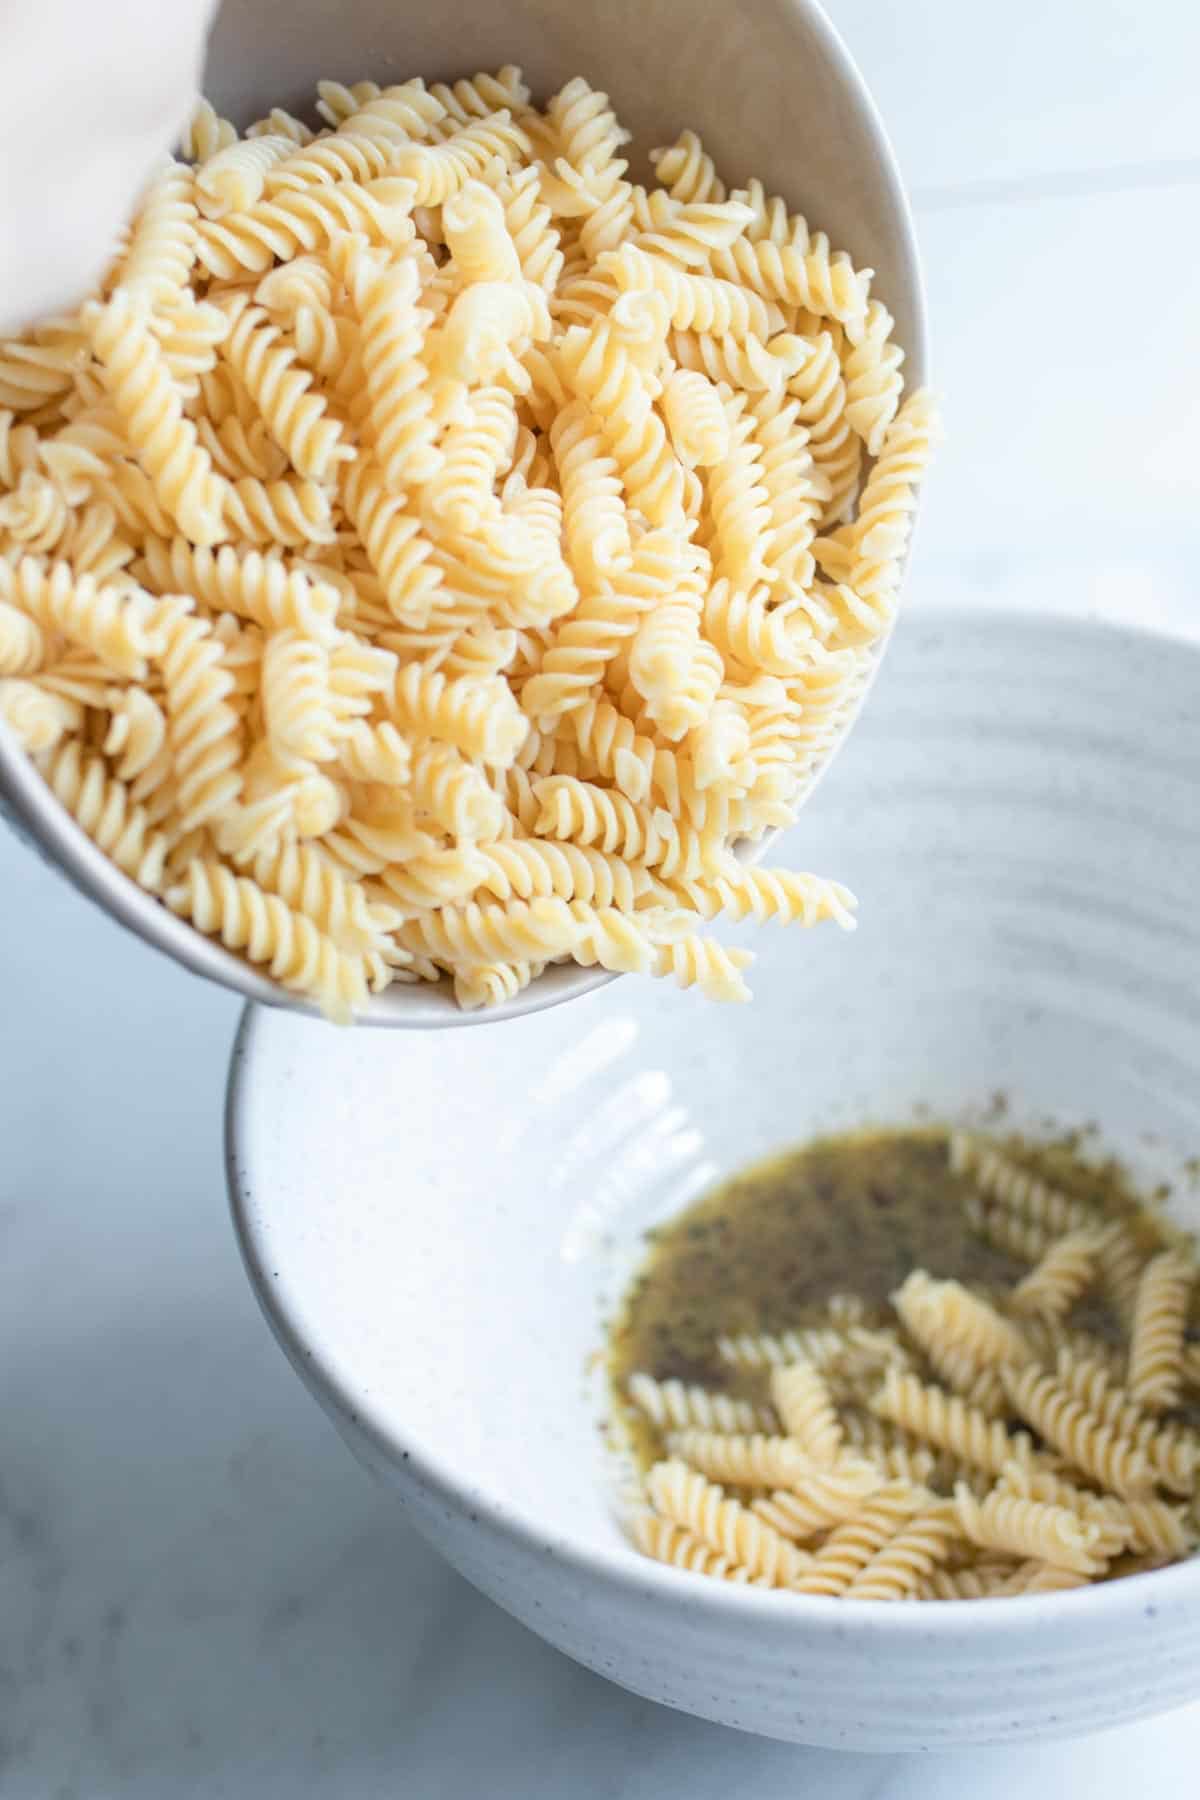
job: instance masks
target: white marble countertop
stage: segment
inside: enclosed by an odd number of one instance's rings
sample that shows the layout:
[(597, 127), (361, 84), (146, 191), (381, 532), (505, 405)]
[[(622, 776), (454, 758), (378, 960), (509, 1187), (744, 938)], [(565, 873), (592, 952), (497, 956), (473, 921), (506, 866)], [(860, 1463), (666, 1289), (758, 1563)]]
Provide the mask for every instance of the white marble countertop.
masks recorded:
[[(226, 1215), (220, 1152), (221, 1091), (236, 1007), (127, 939), (6, 837), (1, 841), (0, 1084), (0, 1792), (4, 1800), (306, 1800), (306, 1796), (472, 1800), (481, 1792), (539, 1800), (795, 1799), (978, 1800), (1122, 1800), (1130, 1792), (1169, 1792), (1200, 1757), (1200, 1707), (1074, 1744), (928, 1760), (842, 1756), (754, 1740), (648, 1705), (568, 1663), (471, 1591), (416, 1539), (350, 1460), (271, 1342), (242, 1276)], [(1200, 118), (1194, 100), (1200, 13), (1182, 0), (1014, 0), (991, 20), (953, 0), (840, 0), (830, 5), (882, 102), (917, 200), (952, 445), (933, 484), (910, 585), (911, 603), (1001, 604), (1126, 617), (1195, 637), (1200, 465), (1193, 450), (1200, 386), (1193, 322), (1200, 316)]]

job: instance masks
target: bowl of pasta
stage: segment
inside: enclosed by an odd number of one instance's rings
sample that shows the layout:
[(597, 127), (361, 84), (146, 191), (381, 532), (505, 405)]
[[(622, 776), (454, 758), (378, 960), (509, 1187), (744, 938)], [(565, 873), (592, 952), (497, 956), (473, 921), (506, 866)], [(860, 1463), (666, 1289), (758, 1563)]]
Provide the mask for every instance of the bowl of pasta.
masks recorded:
[(911, 222), (893, 157), (865, 87), (818, 5), (788, 0), (700, 19), (685, 0), (570, 9), (542, 0), (451, 4), (397, 25), (382, 0), (276, 9), (239, 0), (216, 17), (202, 103), (173, 155), (150, 180), (106, 275), (77, 308), (0, 344), (0, 810), (86, 894), (162, 952), (258, 1002), (384, 1024), (430, 1027), (536, 1011), (631, 971), (744, 998), (741, 960), (722, 957), (703, 927), (716, 916), (848, 917), (844, 891), (753, 866), (799, 807), (851, 726), (891, 629), (920, 480), (937, 428), (925, 381), (924, 310)]
[[(1071, 1735), (1172, 1706), (1200, 1695), (1199, 1465), (1195, 1228), (1200, 1225), (1200, 1012), (1183, 986), (1200, 966), (1194, 895), (1200, 872), (1196, 649), (1109, 628), (1016, 617), (916, 615), (901, 627), (872, 705), (805, 819), (806, 839), (881, 903), (876, 925), (813, 950), (804, 935), (774, 934), (756, 1008), (721, 1011), (624, 981), (562, 1009), (452, 1041), (373, 1040), (251, 1009), (235, 1049), (227, 1122), (234, 1215), (252, 1284), (282, 1347), (345, 1439), (435, 1546), (470, 1580), (569, 1655), (654, 1700), (746, 1729), (814, 1744), (891, 1751)], [(829, 1338), (881, 1354), (836, 1469), (809, 1470), (795, 1394), (773, 1384), (770, 1404), (708, 1396), (677, 1381), (632, 1387), (660, 1425), (701, 1427), (666, 1441), (725, 1487), (669, 1463), (640, 1478), (618, 1436), (606, 1360), (611, 1321), (653, 1229), (679, 1218), (722, 1177), (804, 1138), (918, 1116), (940, 1123), (1019, 1285), (993, 1305), (956, 1292), (987, 1366), (958, 1373), (926, 1325), (954, 1295), (940, 1245), (893, 1297), (911, 1344), (927, 1341), (937, 1375), (886, 1368), (897, 1334), (857, 1330), (844, 1292), (824, 1331), (781, 1335), (790, 1358), (822, 1359)], [(995, 1090), (1008, 1096), (1002, 1130), (1035, 1138), (1092, 1121), (1097, 1168), (1111, 1151), (1157, 1203), (1145, 1240), (1105, 1235), (1087, 1204), (976, 1156), (959, 1131), (996, 1131)], [(1067, 1254), (1100, 1259), (1129, 1301), (1110, 1342), (1087, 1335), (1096, 1314), (1029, 1310), (1037, 1292), (1079, 1295)], [(860, 1286), (866, 1253), (854, 1237), (833, 1276), (840, 1291)], [(940, 1494), (927, 1493), (935, 1452), (951, 1458)], [(982, 734), (968, 698), (978, 690), (994, 701)], [(802, 1267), (821, 1253), (815, 1236), (787, 1252)]]

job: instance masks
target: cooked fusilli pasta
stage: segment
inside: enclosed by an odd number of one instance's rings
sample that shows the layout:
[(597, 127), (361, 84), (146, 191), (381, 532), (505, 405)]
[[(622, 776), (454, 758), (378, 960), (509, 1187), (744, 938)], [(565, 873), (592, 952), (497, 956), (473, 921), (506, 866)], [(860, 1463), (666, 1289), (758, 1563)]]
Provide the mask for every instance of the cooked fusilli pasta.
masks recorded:
[[(627, 138), (606, 95), (576, 78), (539, 110), (516, 68), (447, 84), (319, 83), (320, 133), (276, 107), (240, 135), (206, 103), (147, 187), (109, 273), (85, 306), (0, 344), (0, 675), (7, 726), (42, 761), (73, 746), (140, 808), (177, 911), (344, 1018), (366, 992), (445, 971), (468, 1006), (516, 995), (552, 956), (664, 976), (713, 996), (742, 1000), (748, 956), (687, 929), (697, 919), (851, 920), (850, 896), (815, 877), (742, 869), (731, 846), (787, 823), (849, 720), (870, 668), (833, 659), (878, 635), (892, 617), (891, 597), (854, 589), (856, 566), (886, 551), (890, 585), (910, 506), (906, 487), (931, 431), (923, 408), (899, 409), (900, 352), (867, 280), (757, 183), (729, 197), (694, 134), (657, 153), (658, 185), (640, 187), (621, 154)], [(298, 855), (318, 857), (390, 924), (357, 950), (353, 976), (325, 952), (328, 895)], [(865, 527), (851, 519), (841, 564), (817, 580), (813, 535), (848, 508), (863, 446), (879, 442)], [(91, 780), (78, 818), (133, 855)]]

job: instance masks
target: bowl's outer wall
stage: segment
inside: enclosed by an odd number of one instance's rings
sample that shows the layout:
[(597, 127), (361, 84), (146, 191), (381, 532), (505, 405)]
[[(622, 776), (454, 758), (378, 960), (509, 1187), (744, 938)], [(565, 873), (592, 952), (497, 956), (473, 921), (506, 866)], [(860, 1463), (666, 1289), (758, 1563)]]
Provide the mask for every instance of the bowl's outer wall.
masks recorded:
[(918, 1104), (969, 1123), (1002, 1090), (1013, 1130), (1100, 1122), (1103, 1138), (1147, 1187), (1167, 1179), (1173, 1216), (1197, 1229), (1200, 1189), (1185, 1167), (1200, 1147), (1200, 709), (1200, 655), (1186, 647), (1130, 632), (1063, 622), (935, 615), (903, 621), (876, 701), (796, 837), (815, 868), (848, 880), (863, 904), (858, 933), (756, 931), (755, 1004), (726, 1010), (630, 981), (564, 1010), (446, 1044), (323, 1032), (259, 1011), (244, 1027), (231, 1093), (230, 1161), (235, 1213), (249, 1271), (280, 1342), (357, 1453), (391, 1485), (417, 1525), (478, 1585), (570, 1654), (652, 1698), (771, 1736), (884, 1751), (1071, 1734), (1164, 1708), (1200, 1693), (1200, 1561), (1079, 1593), (1000, 1603), (847, 1606), (748, 1593), (643, 1562), (621, 1541), (608, 1508), (595, 1407), (579, 1375), (652, 1222), (732, 1169), (813, 1132), (910, 1117)]
[[(398, 8), (393, 0), (289, 0), (227, 0), (215, 23), (206, 70), (206, 90), (222, 111), (244, 125), (276, 103), (310, 116), (316, 79), (448, 79), (516, 62), (542, 99), (577, 72), (610, 92), (624, 123), (635, 132), (634, 163), (646, 174), (645, 152), (691, 125), (731, 182), (757, 175), (876, 273), (873, 288), (892, 310), (914, 384), (925, 375), (925, 324), (920, 273), (908, 206), (889, 147), (864, 84), (821, 11), (808, 0), (758, 0), (743, 9), (688, 0), (612, 0), (600, 7), (561, 0), (449, 0), (435, 6)], [(262, 1003), (315, 1011), (159, 905), (112, 865), (61, 808), (0, 724), (0, 817), (112, 918), (194, 972)], [(444, 984), (394, 987), (370, 1003), (364, 1022), (436, 1029), (478, 1021), (479, 1014), (462, 1014)], [(588, 992), (611, 978), (564, 964), (487, 1017), (518, 1017)]]

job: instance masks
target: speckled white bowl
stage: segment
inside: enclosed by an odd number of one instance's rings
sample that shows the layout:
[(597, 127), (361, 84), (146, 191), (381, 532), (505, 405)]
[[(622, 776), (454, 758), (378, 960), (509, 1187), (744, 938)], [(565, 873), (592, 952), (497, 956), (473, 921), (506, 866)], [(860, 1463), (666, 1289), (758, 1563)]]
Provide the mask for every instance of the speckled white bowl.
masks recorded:
[[(398, 11), (394, 0), (287, 0), (228, 0), (217, 12), (204, 86), (222, 112), (244, 125), (279, 103), (309, 115), (316, 79), (399, 81), (420, 73), (432, 81), (518, 62), (536, 95), (544, 98), (577, 73), (608, 92), (634, 139), (628, 153), (644, 175), (648, 150), (692, 126), (731, 183), (757, 176), (805, 213), (862, 267), (875, 269), (873, 291), (889, 305), (908, 356), (906, 375), (915, 388), (927, 378), (924, 299), (911, 217), (896, 163), (869, 93), (840, 39), (815, 0), (757, 0), (749, 9), (697, 7), (693, 0), (606, 0), (604, 5), (570, 4), (568, 0), (448, 0)], [(123, 925), (192, 971), (262, 1003), (310, 1014), (315, 1008), (167, 910), (119, 871), (74, 823), (0, 723), (0, 814), (53, 866)], [(449, 984), (395, 985), (367, 1003), (362, 1022), (409, 1029), (470, 1026), (533, 1013), (595, 990), (613, 979), (602, 970), (555, 965), (526, 990), (486, 1014), (458, 1009)]]
[(590, 1358), (648, 1226), (739, 1165), (818, 1130), (931, 1113), (968, 1122), (1002, 1088), (1017, 1126), (1100, 1121), (1106, 1140), (1144, 1177), (1172, 1179), (1200, 1145), (1200, 658), (1194, 649), (1108, 628), (967, 615), (906, 621), (860, 729), (785, 851), (788, 862), (845, 877), (861, 895), (858, 934), (759, 932), (754, 1005), (726, 1010), (631, 978), (566, 1010), (442, 1040), (342, 1033), (260, 1012), (248, 1014), (235, 1055), (229, 1105), (229, 1167), (238, 1229), (256, 1291), (287, 1354), (355, 1451), (391, 1487), (408, 1515), (469, 1579), (566, 1652), (631, 1689), (733, 1726), (811, 1743), (895, 1750), (1079, 1733), (1200, 1696), (1200, 1562), (1079, 1593), (1010, 1601), (887, 1607), (746, 1591), (642, 1561), (616, 1529)]

